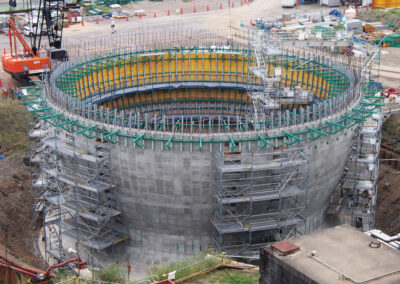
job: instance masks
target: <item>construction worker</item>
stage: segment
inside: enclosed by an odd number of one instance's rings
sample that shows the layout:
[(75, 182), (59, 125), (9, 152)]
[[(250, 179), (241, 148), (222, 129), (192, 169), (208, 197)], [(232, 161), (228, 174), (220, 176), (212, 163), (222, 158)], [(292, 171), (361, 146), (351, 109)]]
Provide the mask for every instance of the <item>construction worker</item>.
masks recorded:
[(115, 27), (115, 21), (113, 20), (112, 19), (111, 24), (112, 33), (115, 33), (116, 32)]

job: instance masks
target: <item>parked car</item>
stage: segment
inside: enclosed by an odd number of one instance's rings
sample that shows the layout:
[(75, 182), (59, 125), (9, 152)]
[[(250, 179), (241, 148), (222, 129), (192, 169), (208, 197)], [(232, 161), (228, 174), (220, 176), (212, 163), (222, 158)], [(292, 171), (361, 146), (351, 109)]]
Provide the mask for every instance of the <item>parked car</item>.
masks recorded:
[[(36, 22), (35, 24), (31, 24), (25, 25), (24, 30), (24, 35), (27, 36), (31, 37), (35, 34), (36, 30), (37, 27), (39, 30), (38, 32), (40, 32), (40, 26), (38, 28), (37, 26)], [(43, 27), (41, 34), (44, 35), (48, 34), (47, 33), (47, 28), (44, 24)]]

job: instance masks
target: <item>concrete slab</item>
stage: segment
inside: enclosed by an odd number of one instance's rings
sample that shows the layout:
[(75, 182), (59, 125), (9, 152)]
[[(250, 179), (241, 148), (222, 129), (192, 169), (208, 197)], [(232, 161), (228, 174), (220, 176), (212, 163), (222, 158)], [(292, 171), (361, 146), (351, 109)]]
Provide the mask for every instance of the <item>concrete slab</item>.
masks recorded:
[[(369, 245), (372, 241), (376, 240), (357, 230), (347, 225), (343, 225), (310, 234), (291, 241), (296, 245), (300, 247), (300, 251), (289, 255), (280, 255), (269, 250), (268, 253), (273, 253), (275, 258), (282, 262), (282, 266), (288, 265), (291, 270), (298, 271), (304, 275), (307, 279), (320, 283), (344, 283), (348, 282), (361, 283), (368, 281), (368, 283), (400, 283), (400, 254), (398, 251), (383, 245), (378, 248)], [(311, 258), (309, 254), (314, 251), (316, 258)], [(259, 282), (262, 283), (270, 283), (268, 282)]]

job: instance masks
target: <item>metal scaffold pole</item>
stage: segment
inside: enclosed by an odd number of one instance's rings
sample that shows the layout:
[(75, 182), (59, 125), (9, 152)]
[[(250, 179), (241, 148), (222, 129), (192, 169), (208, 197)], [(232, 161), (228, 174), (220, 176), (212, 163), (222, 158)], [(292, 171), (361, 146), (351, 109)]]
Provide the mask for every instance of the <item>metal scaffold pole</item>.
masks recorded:
[(281, 148), (277, 150), (272, 149), (263, 153), (253, 152), (249, 153), (235, 152), (218, 152), (216, 156), (216, 165), (215, 200), (214, 217), (212, 223), (214, 230), (214, 248), (218, 251), (226, 252), (231, 255), (253, 258), (258, 258), (258, 249), (267, 244), (283, 240), (304, 230), (297, 229), (302, 223), (305, 227), (304, 211), (306, 207), (303, 203), (307, 189), (309, 148), (300, 144), (292, 148)]

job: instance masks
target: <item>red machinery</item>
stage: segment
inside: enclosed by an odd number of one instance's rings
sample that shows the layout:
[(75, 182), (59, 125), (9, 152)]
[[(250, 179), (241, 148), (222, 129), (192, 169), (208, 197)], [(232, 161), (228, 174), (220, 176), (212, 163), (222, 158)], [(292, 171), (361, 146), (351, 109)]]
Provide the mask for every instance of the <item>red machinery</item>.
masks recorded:
[(393, 88), (387, 88), (389, 89), (385, 89), (384, 91), (381, 91), (381, 96), (387, 97), (388, 99), (391, 95), (395, 95), (399, 96), (400, 94), (400, 92)]
[[(50, 71), (50, 58), (51, 57), (47, 56), (47, 51), (39, 50), (36, 55), (31, 48), (26, 42), (16, 27), (14, 18), (10, 17), (9, 20), (9, 33), (10, 49), (11, 53), (3, 55), (2, 60), (3, 69), (14, 77), (19, 79), (25, 75), (29, 75), (41, 73)], [(17, 45), (17, 39), (22, 44), (24, 51), (22, 54), (18, 54)]]
[(77, 257), (72, 258), (63, 262), (59, 263), (49, 267), (46, 271), (42, 271), (27, 267), (18, 264), (2, 255), (0, 255), (0, 268), (6, 269), (14, 272), (29, 277), (32, 283), (36, 283), (38, 284), (43, 283), (47, 283), (50, 278), (55, 276), (51, 273), (55, 269), (75, 262), (75, 266), (80, 269), (86, 269), (86, 262)]
[[(2, 56), (3, 69), (17, 79), (26, 79), (30, 75), (49, 72), (51, 68), (51, 60), (63, 61), (69, 59), (66, 50), (61, 49), (65, 0), (41, 0), (39, 6), (37, 16), (35, 20), (37, 24), (34, 30), (32, 46), (28, 45), (21, 34), (16, 27), (14, 18), (10, 15), (9, 25), (10, 54), (6, 54)], [(41, 43), (42, 35), (46, 30), (47, 34), (49, 47), (46, 50), (42, 48)], [(23, 52), (18, 54), (17, 39), (23, 45)], [(10, 6), (15, 7), (16, 5), (15, 1), (10, 0)], [(32, 19), (34, 18), (32, 13)]]

